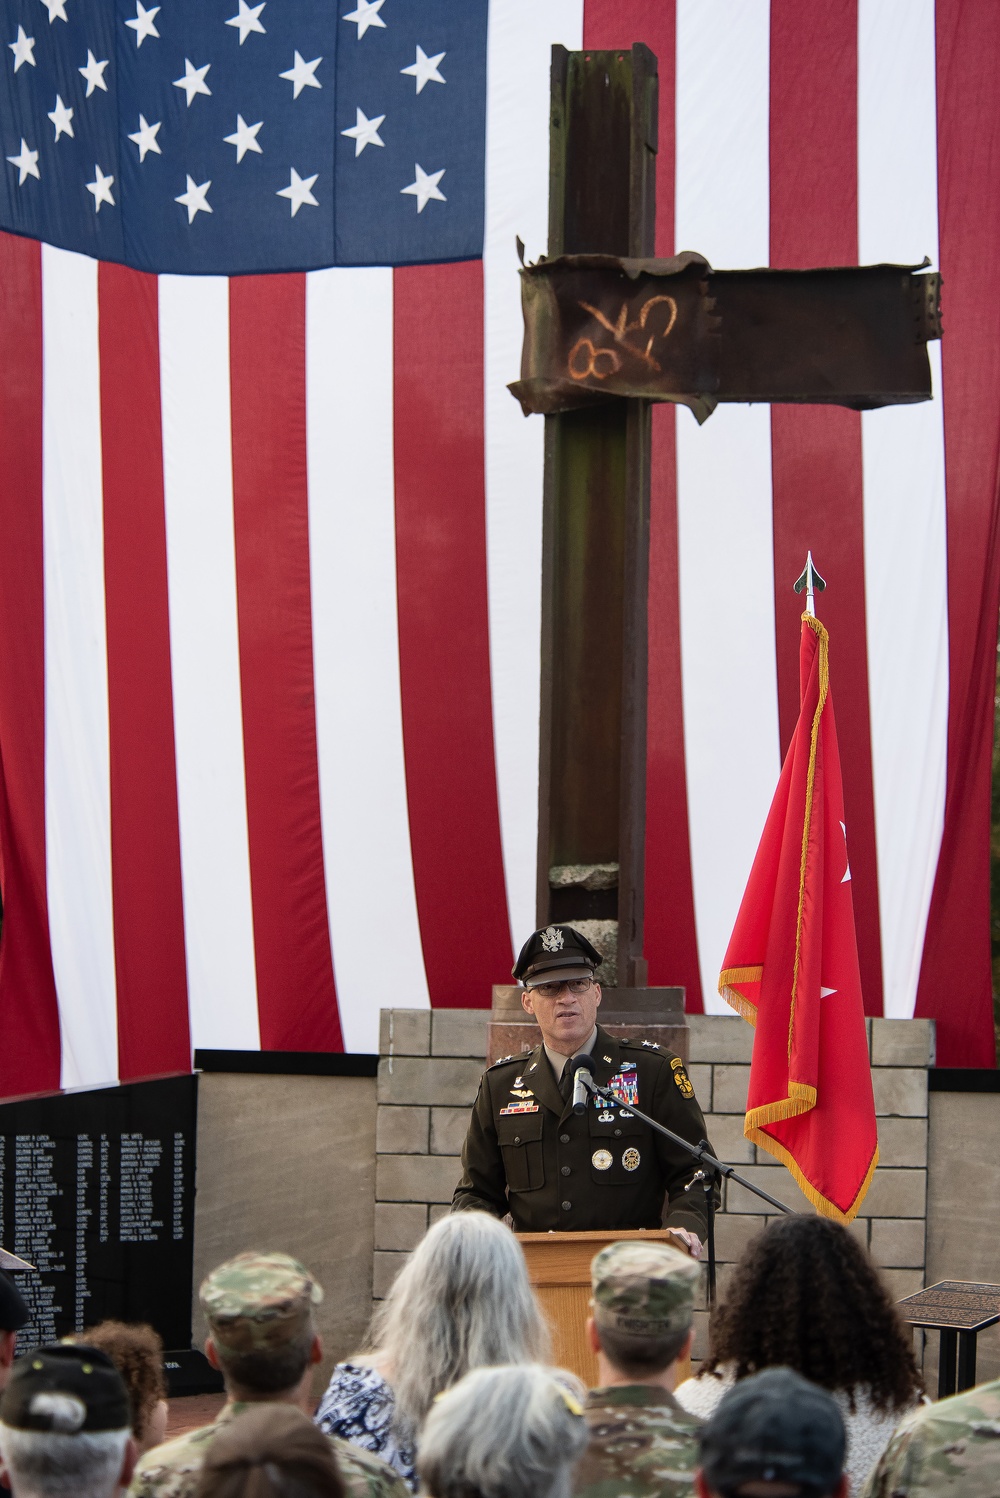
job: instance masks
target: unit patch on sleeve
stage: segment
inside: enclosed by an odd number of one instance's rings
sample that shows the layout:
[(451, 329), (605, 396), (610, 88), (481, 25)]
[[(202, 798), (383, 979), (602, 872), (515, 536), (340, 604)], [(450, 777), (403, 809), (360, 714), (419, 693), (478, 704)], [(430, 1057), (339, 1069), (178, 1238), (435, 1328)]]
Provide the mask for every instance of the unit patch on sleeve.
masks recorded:
[(686, 1073), (682, 1059), (678, 1057), (673, 1057), (670, 1063), (673, 1073), (674, 1080), (683, 1097), (687, 1099), (694, 1097), (693, 1086)]

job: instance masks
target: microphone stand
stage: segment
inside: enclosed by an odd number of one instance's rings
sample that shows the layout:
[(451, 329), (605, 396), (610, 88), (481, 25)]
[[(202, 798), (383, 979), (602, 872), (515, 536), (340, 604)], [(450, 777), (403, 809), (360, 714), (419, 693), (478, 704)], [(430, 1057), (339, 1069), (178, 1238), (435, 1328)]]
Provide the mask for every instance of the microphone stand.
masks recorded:
[[(716, 1295), (715, 1218), (714, 1192), (717, 1180), (722, 1177), (739, 1184), (784, 1214), (795, 1215), (794, 1210), (738, 1174), (733, 1167), (720, 1161), (712, 1154), (707, 1139), (695, 1145), (629, 1103), (626, 1110), (643, 1121), (656, 1132), (684, 1150), (696, 1161), (699, 1167), (685, 1190), (689, 1192), (699, 1181), (704, 1189), (707, 1214), (707, 1229), (706, 1236), (708, 1279), (708, 1307), (714, 1306)], [(589, 1092), (611, 1104), (621, 1106), (621, 1099), (609, 1088), (596, 1083), (585, 1069), (576, 1072), (576, 1080), (581, 1081)]]

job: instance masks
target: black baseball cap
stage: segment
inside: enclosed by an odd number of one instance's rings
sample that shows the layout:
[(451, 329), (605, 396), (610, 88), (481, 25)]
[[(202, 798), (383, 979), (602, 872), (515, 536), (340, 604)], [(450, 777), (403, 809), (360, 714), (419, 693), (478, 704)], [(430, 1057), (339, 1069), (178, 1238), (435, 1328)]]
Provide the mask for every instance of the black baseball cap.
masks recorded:
[(7, 1386), (0, 1397), (0, 1422), (13, 1429), (71, 1434), (129, 1429), (130, 1411), (125, 1384), (111, 1359), (99, 1349), (85, 1345), (60, 1343), (44, 1346), (16, 1360)]
[(0, 1270), (0, 1331), (18, 1331), (27, 1324), (30, 1318), (28, 1309), (14, 1282)]
[(591, 976), (601, 963), (601, 955), (583, 935), (569, 925), (551, 925), (533, 933), (523, 945), (512, 971), (513, 978), (530, 988), (542, 982)]
[(738, 1494), (745, 1483), (771, 1481), (798, 1485), (802, 1494), (817, 1498), (833, 1493), (842, 1477), (846, 1446), (845, 1430), (841, 1413), (831, 1395), (787, 1368), (768, 1369), (737, 1382), (699, 1432), (701, 1469), (709, 1489), (725, 1498)]

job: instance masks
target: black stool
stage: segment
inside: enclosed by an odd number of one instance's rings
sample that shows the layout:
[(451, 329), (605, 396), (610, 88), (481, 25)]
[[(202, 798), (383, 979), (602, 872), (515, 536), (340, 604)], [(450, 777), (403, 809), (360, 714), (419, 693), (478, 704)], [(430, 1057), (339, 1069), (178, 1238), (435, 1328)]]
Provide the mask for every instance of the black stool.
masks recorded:
[(942, 1281), (897, 1302), (903, 1317), (913, 1327), (940, 1332), (938, 1397), (942, 1398), (972, 1387), (976, 1381), (977, 1334), (1000, 1320), (1000, 1285), (957, 1281)]

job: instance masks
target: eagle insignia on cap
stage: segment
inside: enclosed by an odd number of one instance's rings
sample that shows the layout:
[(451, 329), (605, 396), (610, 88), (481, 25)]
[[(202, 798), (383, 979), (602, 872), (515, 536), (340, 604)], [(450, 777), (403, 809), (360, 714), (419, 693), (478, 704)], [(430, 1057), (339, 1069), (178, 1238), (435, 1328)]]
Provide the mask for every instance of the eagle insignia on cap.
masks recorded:
[(562, 931), (558, 927), (550, 926), (541, 932), (541, 940), (544, 951), (553, 952), (561, 951), (564, 947), (565, 941)]

